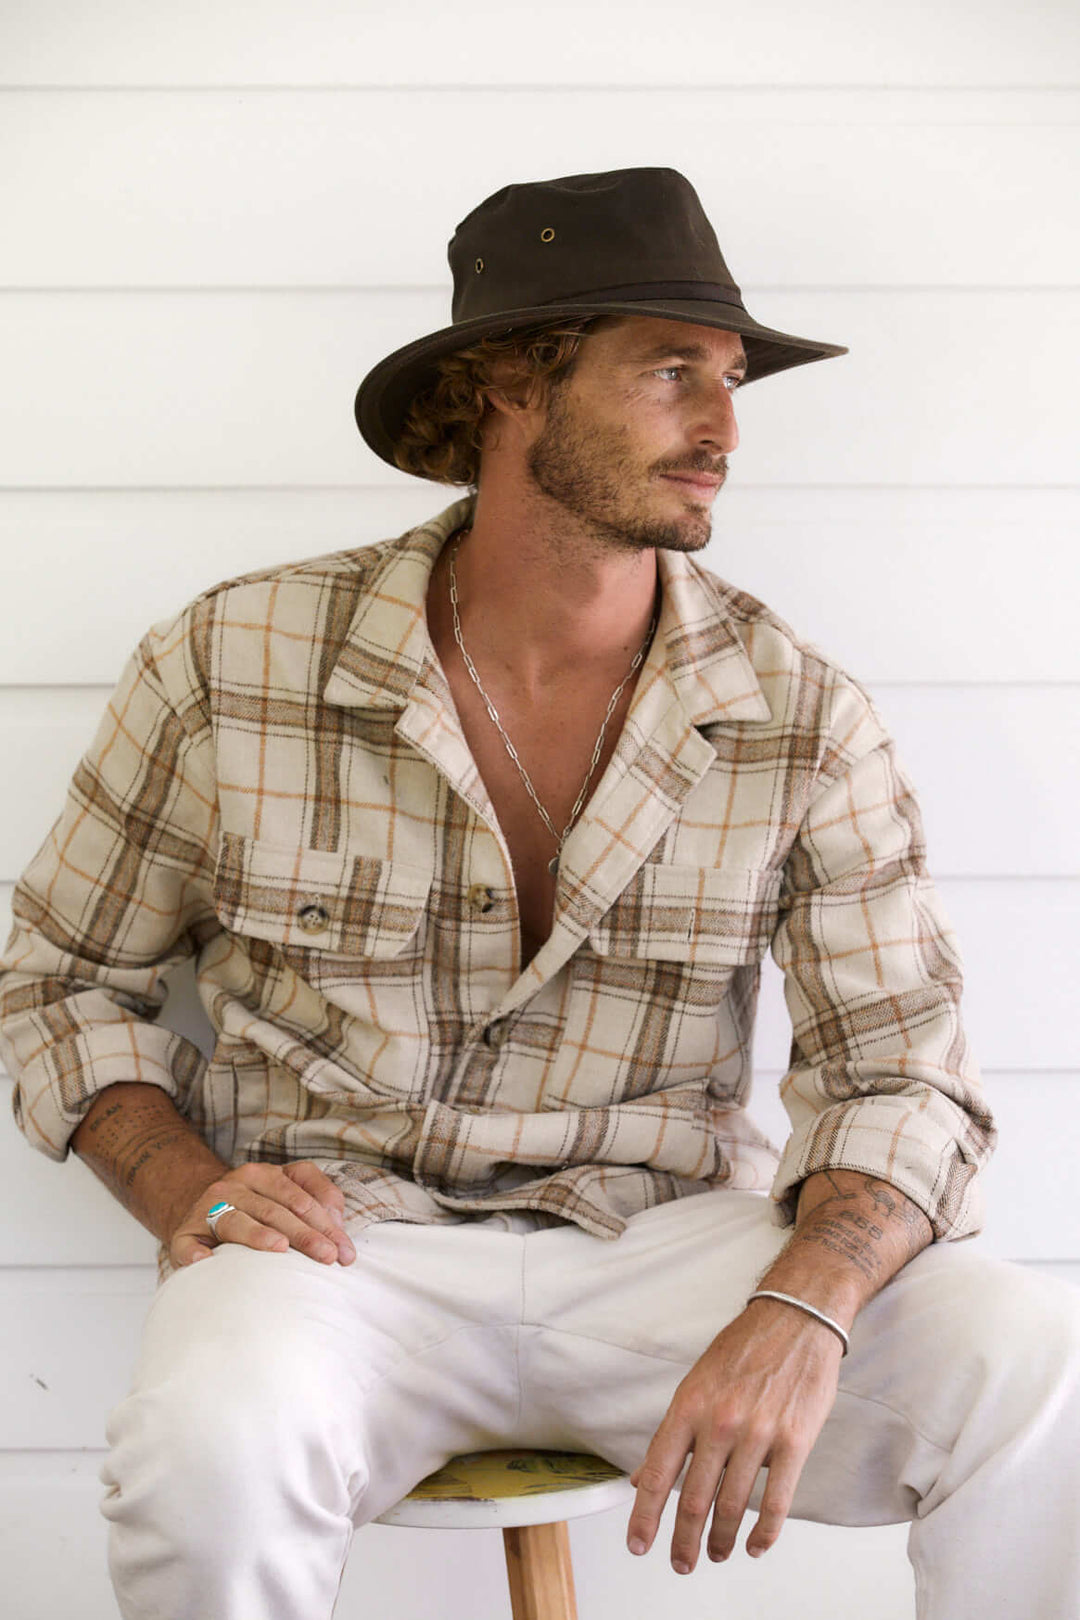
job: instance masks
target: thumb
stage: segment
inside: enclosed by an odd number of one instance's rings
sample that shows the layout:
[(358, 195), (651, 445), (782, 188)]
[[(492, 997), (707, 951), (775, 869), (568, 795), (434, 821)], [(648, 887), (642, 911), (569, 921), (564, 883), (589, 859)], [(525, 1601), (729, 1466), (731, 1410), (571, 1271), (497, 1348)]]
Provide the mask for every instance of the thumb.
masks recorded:
[(211, 1257), (214, 1251), (214, 1246), (191, 1234), (186, 1234), (175, 1239), (171, 1247), (171, 1257), (174, 1264), (180, 1267), (186, 1266)]

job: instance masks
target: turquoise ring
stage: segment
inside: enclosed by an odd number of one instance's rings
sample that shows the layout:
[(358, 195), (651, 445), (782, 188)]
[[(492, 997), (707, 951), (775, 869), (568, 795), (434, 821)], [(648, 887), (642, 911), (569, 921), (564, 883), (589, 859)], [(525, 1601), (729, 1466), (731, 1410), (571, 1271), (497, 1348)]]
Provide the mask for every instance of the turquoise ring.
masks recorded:
[(235, 1206), (225, 1201), (222, 1201), (213, 1205), (207, 1212), (206, 1219), (213, 1235), (217, 1240), (217, 1223), (225, 1214), (235, 1209)]

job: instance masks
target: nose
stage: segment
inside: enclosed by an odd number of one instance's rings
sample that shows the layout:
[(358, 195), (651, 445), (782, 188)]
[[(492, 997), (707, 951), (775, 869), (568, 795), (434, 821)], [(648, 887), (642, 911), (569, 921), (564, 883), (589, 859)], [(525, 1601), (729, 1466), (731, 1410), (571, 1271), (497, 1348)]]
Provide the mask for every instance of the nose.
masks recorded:
[(735, 412), (734, 395), (737, 390), (730, 389), (722, 378), (708, 385), (703, 390), (703, 396), (699, 404), (699, 419), (696, 431), (697, 442), (710, 445), (726, 454), (738, 449), (739, 433)]

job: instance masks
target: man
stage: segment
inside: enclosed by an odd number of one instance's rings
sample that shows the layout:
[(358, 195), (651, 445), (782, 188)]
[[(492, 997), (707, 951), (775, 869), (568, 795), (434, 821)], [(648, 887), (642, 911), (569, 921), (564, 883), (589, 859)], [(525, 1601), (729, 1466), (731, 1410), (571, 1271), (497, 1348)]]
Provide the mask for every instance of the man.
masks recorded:
[[(634, 169), (503, 188), (465, 219), (450, 245), (454, 324), (387, 357), (360, 386), (357, 425), (384, 460), (471, 493), (401, 539), (223, 584), (150, 633), (130, 663), (55, 829), (18, 888), (3, 991), (4, 1037), (22, 1130), (54, 1158), (73, 1146), (161, 1242), (161, 1276), (131, 1394), (109, 1418), (105, 1503), (113, 1577), (123, 1615), (297, 1620), (329, 1615), (351, 1536), (455, 1452), (517, 1442), (596, 1450), (634, 1473), (628, 1546), (648, 1550), (669, 1491), (680, 1488), (670, 1556), (676, 1570), (728, 1556), (748, 1506), (752, 1555), (772, 1546), (788, 1513), (848, 1524), (909, 1520), (921, 1620), (1076, 1617), (1078, 1322), (1068, 1290), (953, 1247), (980, 1227), (978, 1176), (994, 1132), (959, 1016), (960, 955), (929, 876), (917, 804), (867, 693), (761, 604), (694, 563), (736, 444), (735, 390), (769, 372), (847, 351), (764, 328), (747, 313), (692, 186), (671, 169)], [(745, 1115), (760, 960), (770, 947), (784, 972), (794, 1038), (784, 1092), (793, 1132), (780, 1158)], [(211, 1062), (152, 1022), (168, 967), (192, 953), (218, 1042)]]

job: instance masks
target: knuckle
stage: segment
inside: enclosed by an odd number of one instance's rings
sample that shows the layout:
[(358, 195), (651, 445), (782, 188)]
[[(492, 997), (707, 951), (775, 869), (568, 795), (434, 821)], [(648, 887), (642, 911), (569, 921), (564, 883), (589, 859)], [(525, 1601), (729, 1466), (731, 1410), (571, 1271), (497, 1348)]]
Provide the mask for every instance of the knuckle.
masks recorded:
[(743, 1511), (743, 1505), (731, 1498), (724, 1499), (722, 1495), (716, 1502), (714, 1513), (715, 1522), (719, 1525), (737, 1525), (741, 1519)]
[(320, 1179), (322, 1174), (312, 1160), (294, 1160), (280, 1167), (282, 1174), (295, 1183), (307, 1187), (315, 1180)]
[(699, 1490), (688, 1492), (684, 1489), (679, 1506), (685, 1515), (696, 1521), (701, 1521), (712, 1506), (712, 1497)]
[(779, 1435), (774, 1448), (779, 1454), (798, 1455), (806, 1455), (811, 1450), (820, 1429), (820, 1424), (816, 1424), (812, 1419), (808, 1419), (794, 1421)]
[(639, 1489), (652, 1493), (667, 1492), (667, 1478), (663, 1469), (657, 1464), (644, 1464), (640, 1472), (639, 1481)]

